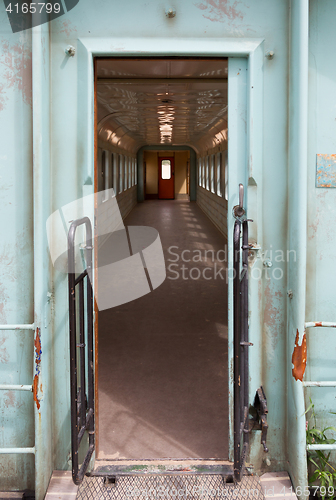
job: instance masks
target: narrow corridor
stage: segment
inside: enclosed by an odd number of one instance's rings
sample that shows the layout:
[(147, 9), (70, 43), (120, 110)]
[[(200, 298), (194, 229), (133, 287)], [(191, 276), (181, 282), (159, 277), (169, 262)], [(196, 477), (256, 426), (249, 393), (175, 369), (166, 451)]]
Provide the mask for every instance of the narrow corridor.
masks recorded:
[(98, 408), (99, 428), (99, 458), (151, 459), (156, 458), (228, 458), (227, 321), (226, 240), (195, 203), (184, 201), (166, 201), (150, 200), (136, 206), (124, 222), (127, 226), (144, 225), (156, 228), (159, 232), (164, 250), (167, 273), (165, 282), (154, 291), (132, 302), (99, 313), (99, 345), (98, 372), (99, 402)]

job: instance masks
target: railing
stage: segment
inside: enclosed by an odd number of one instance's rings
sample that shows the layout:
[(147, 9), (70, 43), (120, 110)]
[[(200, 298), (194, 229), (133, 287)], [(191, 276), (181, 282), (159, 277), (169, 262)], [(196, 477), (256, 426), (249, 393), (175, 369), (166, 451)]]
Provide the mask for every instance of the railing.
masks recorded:
[[(302, 383), (303, 387), (336, 387), (336, 381), (303, 381)], [(317, 450), (336, 450), (336, 444), (306, 444), (306, 451)], [(336, 328), (336, 323), (330, 322), (305, 322), (305, 330), (308, 328), (315, 328), (319, 327), (326, 328)]]
[[(88, 273), (92, 268), (92, 232), (91, 223), (89, 217), (85, 217), (72, 222), (68, 235), (68, 272), (69, 294), (69, 318), (70, 352), (71, 398), (71, 439), (72, 461), (72, 477), (75, 484), (80, 484), (84, 476), (95, 447), (94, 428), (94, 387), (93, 358), (93, 305), (92, 288)], [(86, 254), (86, 269), (76, 279), (75, 252), (75, 237), (76, 229), (84, 223), (86, 227), (86, 243), (84, 247)], [(80, 469), (78, 455), (79, 447), (86, 430), (89, 435), (89, 447)], [(84, 280), (86, 280), (86, 309), (87, 319), (85, 322), (85, 305)], [(86, 366), (87, 368), (88, 396), (86, 399)], [(88, 359), (86, 364), (85, 348), (87, 344)], [(76, 286), (78, 290), (78, 304), (76, 300)], [(77, 349), (79, 349), (79, 363), (77, 363)], [(85, 330), (87, 335), (85, 340)]]
[[(22, 448), (18, 447), (8, 448), (0, 448), (0, 454), (35, 454), (35, 446), (33, 447), (28, 447)], [(0, 384), (0, 390), (15, 391), (22, 391), (33, 392), (33, 385), (8, 384)], [(18, 330), (28, 330), (35, 331), (35, 324), (11, 324), (9, 325), (0, 325), (0, 330), (9, 330), (13, 331)]]

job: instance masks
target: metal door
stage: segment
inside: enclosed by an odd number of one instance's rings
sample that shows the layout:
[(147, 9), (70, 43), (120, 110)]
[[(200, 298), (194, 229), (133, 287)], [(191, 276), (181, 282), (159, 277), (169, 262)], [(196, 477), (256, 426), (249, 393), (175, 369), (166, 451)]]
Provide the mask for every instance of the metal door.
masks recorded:
[(158, 177), (159, 181), (158, 192), (158, 199), (174, 199), (175, 195), (174, 182), (174, 157), (164, 158), (159, 157), (159, 173)]
[[(93, 299), (92, 288), (89, 276), (92, 268), (92, 232), (91, 223), (89, 217), (84, 217), (73, 222), (69, 228), (68, 239), (68, 270), (69, 292), (69, 317), (70, 351), (71, 401), (71, 442), (72, 464), (72, 477), (75, 484), (79, 485), (82, 481), (95, 448), (94, 415), (94, 375), (93, 368), (94, 364), (93, 353)], [(86, 243), (84, 247), (86, 267), (76, 278), (75, 245), (75, 236), (76, 230), (80, 225), (85, 225), (86, 233)], [(79, 448), (86, 431), (88, 432), (89, 445), (81, 465), (79, 465)]]
[(234, 270), (234, 282), (233, 286), (234, 304), (234, 473), (236, 480), (240, 480), (242, 471), (244, 466), (249, 442), (249, 397), (248, 374), (249, 369), (248, 358), (248, 347), (253, 344), (249, 343), (248, 326), (248, 252), (249, 248), (248, 241), (248, 222), (245, 217), (245, 211), (243, 207), (244, 190), (242, 183), (239, 186), (239, 205), (235, 206), (233, 210), (233, 214), (235, 218), (233, 242)]

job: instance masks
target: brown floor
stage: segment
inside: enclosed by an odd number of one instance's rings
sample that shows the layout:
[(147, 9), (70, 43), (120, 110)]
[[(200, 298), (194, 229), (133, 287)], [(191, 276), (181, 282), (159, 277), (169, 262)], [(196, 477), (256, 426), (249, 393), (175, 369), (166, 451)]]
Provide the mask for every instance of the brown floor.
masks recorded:
[[(144, 225), (154, 227), (159, 231), (166, 259), (167, 277), (163, 284), (151, 293), (132, 302), (99, 313), (99, 458), (215, 458), (228, 459), (227, 323), (227, 287), (224, 274), (215, 276), (215, 264), (218, 270), (226, 264), (210, 258), (204, 262), (204, 250), (223, 250), (218, 256), (223, 261), (226, 240), (195, 203), (180, 201), (167, 201), (151, 200), (137, 205), (125, 221), (125, 226)], [(173, 279), (177, 274), (169, 270), (169, 259), (177, 259), (167, 251), (172, 244), (179, 247), (172, 250), (180, 255), (183, 250), (201, 250), (203, 262), (189, 262), (178, 261), (173, 269), (180, 272), (180, 279)], [(209, 279), (190, 279), (190, 268), (198, 268), (201, 272), (208, 266), (205, 276)], [(195, 278), (200, 272), (196, 270), (191, 270), (191, 276)], [(187, 266), (183, 279), (181, 265)], [(185, 254), (186, 258), (200, 253)]]

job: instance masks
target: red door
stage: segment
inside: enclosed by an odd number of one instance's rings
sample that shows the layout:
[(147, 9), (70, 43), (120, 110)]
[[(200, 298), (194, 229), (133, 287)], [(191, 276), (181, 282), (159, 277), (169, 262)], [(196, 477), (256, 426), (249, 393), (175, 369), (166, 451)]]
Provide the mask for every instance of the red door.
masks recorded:
[(158, 199), (174, 199), (175, 195), (174, 188), (174, 158), (172, 157), (169, 158), (159, 157), (159, 173), (158, 177), (159, 181), (158, 192)]

